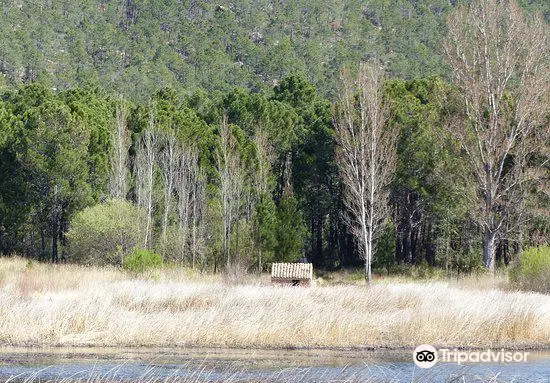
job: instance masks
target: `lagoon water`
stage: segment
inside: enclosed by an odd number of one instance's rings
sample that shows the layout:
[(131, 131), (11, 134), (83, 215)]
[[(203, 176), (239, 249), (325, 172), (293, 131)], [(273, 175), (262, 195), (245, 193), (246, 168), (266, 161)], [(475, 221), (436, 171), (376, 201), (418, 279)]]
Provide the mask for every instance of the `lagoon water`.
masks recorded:
[(428, 382), (432, 383), (447, 382), (482, 382), (486, 381), (524, 383), (550, 383), (550, 352), (531, 352), (527, 362), (502, 364), (494, 363), (460, 365), (453, 363), (440, 363), (429, 369), (419, 369), (412, 361), (412, 352), (404, 351), (279, 350), (199, 349), (103, 348), (0, 348), (0, 382), (86, 381), (127, 381), (174, 380), (208, 382), (304, 382), (308, 383), (337, 382)]

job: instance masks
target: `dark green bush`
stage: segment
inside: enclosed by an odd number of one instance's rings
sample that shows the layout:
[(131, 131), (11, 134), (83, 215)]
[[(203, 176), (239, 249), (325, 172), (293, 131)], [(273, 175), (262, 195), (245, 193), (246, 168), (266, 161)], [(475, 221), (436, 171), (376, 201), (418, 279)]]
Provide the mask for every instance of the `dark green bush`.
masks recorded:
[(155, 269), (161, 267), (163, 262), (162, 257), (158, 254), (152, 251), (144, 249), (136, 249), (133, 253), (128, 256), (124, 258), (123, 265), (124, 269), (134, 273), (141, 273)]
[(550, 246), (531, 247), (521, 253), (518, 263), (511, 268), (509, 274), (512, 285), (523, 290), (528, 290), (546, 293), (550, 293)]

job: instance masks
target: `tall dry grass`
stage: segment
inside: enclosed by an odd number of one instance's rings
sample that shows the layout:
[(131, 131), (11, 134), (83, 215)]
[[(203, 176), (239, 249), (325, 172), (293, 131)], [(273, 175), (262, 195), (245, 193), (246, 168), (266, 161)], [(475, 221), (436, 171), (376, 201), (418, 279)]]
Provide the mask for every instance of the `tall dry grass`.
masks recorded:
[(369, 287), (346, 285), (299, 288), (270, 286), (265, 278), (251, 278), (243, 285), (229, 284), (218, 276), (198, 276), (194, 273), (175, 270), (162, 271), (150, 279), (132, 279), (120, 270), (108, 268), (87, 268), (69, 265), (56, 266), (36, 264), (29, 268), (26, 261), (16, 258), (0, 259), (0, 344), (9, 345), (172, 346), (182, 345), (212, 347), (411, 347), (423, 343), (446, 346), (485, 347), (550, 347), (550, 295), (508, 291), (489, 287), (484, 289), (476, 282), (476, 289), (445, 282), (380, 282)]

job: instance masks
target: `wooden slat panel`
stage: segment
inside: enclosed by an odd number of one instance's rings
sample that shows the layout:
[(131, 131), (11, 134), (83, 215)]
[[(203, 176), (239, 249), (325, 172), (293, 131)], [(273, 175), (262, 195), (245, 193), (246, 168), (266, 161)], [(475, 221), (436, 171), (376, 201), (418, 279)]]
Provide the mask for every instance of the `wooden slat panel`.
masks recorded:
[(271, 276), (274, 278), (301, 279), (312, 279), (313, 273), (313, 268), (311, 263), (272, 263), (272, 269)]

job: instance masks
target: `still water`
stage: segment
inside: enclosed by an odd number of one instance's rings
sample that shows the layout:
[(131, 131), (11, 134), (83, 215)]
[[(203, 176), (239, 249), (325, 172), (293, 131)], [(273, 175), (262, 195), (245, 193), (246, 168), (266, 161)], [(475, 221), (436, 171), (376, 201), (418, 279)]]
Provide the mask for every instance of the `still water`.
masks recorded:
[(0, 348), (0, 382), (68, 382), (72, 381), (93, 382), (139, 381), (144, 382), (158, 381), (181, 382), (305, 382), (309, 383), (342, 382), (428, 382), (432, 383), (447, 382), (485, 382), (550, 383), (550, 351), (530, 352), (527, 362), (502, 364), (496, 363), (485, 363), (461, 365), (454, 363), (439, 363), (429, 369), (420, 369), (412, 361), (412, 352), (406, 351), (276, 350), (207, 349), (95, 348)]

